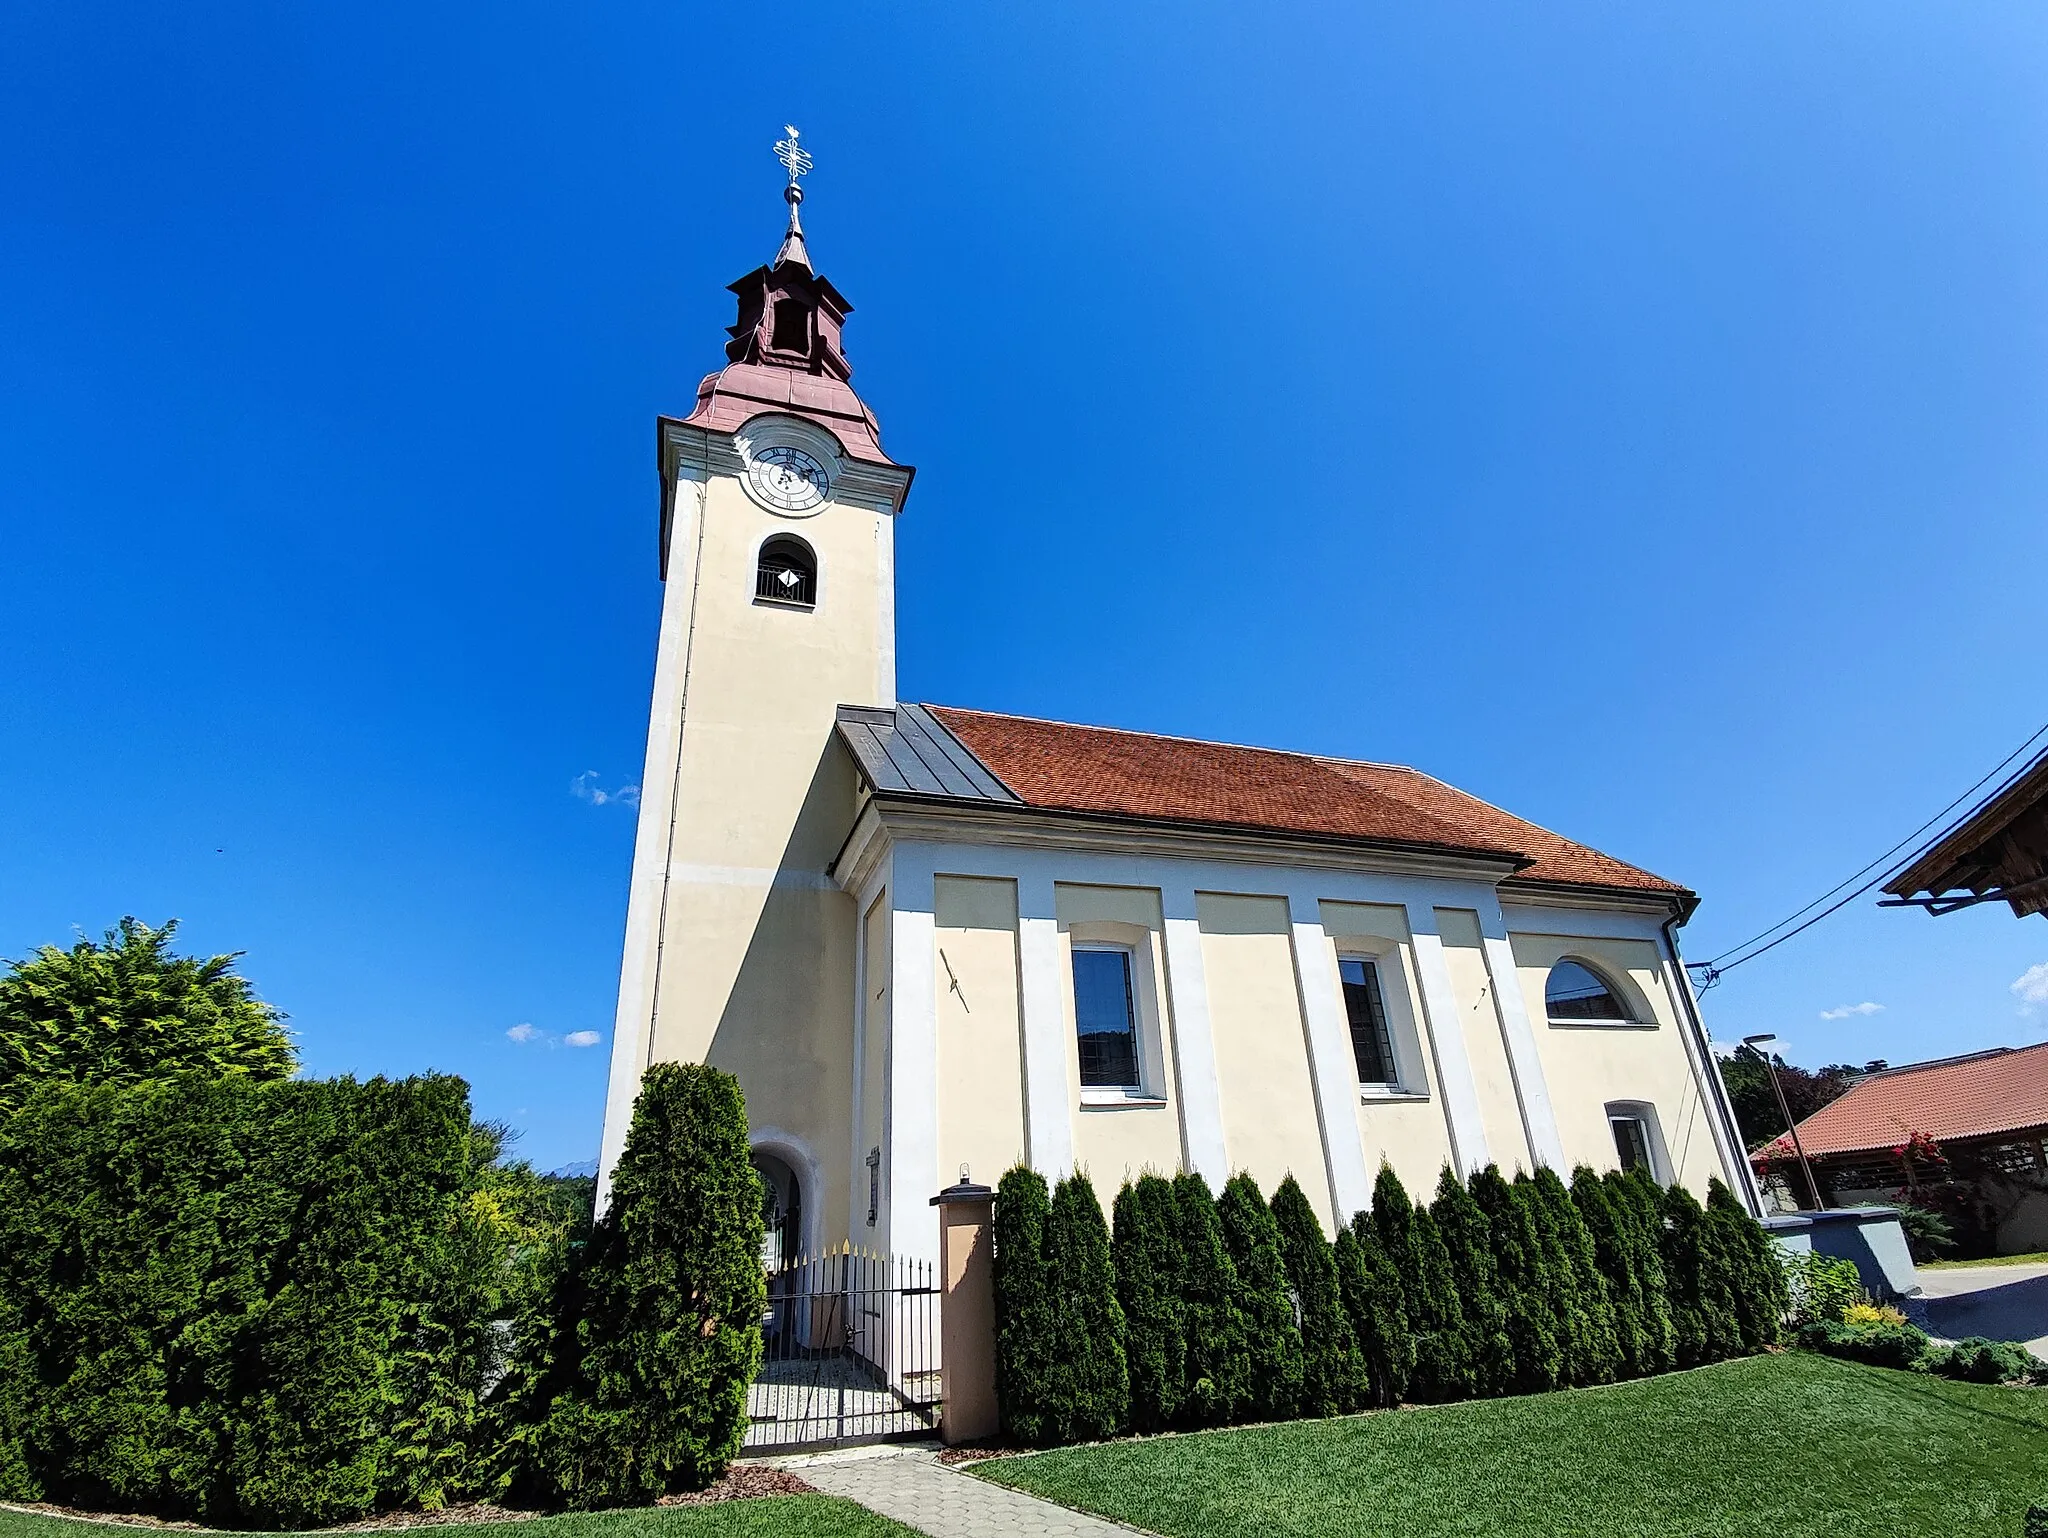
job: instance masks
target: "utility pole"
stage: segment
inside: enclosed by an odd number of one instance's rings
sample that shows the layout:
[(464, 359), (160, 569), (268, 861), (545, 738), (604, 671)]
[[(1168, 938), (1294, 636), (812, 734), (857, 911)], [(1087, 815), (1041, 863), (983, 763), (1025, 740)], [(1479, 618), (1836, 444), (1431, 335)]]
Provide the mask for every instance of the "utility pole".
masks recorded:
[(1759, 1048), (1758, 1043), (1772, 1042), (1777, 1039), (1773, 1032), (1744, 1037), (1742, 1042), (1765, 1067), (1803, 1173), (1818, 1210), (1826, 1210), (1825, 1197), (1803, 1148), (1795, 1122), (1789, 1110), (1773, 1058)]

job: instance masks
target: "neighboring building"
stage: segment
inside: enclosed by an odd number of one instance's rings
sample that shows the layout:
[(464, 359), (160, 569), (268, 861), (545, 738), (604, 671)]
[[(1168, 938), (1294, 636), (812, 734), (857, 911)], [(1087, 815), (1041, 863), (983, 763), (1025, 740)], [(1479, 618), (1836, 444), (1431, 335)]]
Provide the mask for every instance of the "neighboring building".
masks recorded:
[(1883, 888), (1892, 898), (1882, 906), (1919, 906), (1936, 916), (1986, 902), (2005, 901), (2016, 916), (2048, 913), (2048, 748), (1905, 865)]
[[(1557, 836), (1411, 769), (901, 702), (895, 692), (893, 537), (914, 473), (883, 452), (875, 417), (851, 389), (840, 331), (851, 306), (811, 266), (791, 189), (790, 231), (774, 262), (741, 278), (726, 367), (703, 380), (691, 415), (658, 422), (663, 605), (603, 1150), (605, 1171), (617, 1161), (640, 1074), (654, 1060), (705, 1060), (735, 1071), (745, 1088), (758, 1163), (775, 1189), (773, 1251), (788, 1254), (846, 1241), (921, 1257), (937, 1250), (932, 1196), (966, 1168), (986, 1182), (1020, 1159), (1054, 1177), (1084, 1167), (1107, 1201), (1128, 1175), (1193, 1167), (1214, 1183), (1247, 1168), (1267, 1191), (1291, 1171), (1329, 1226), (1365, 1206), (1382, 1159), (1426, 1197), (1441, 1168), (1644, 1164), (1699, 1191), (1717, 1174), (1754, 1199), (1743, 1155), (1672, 936), (1697, 901), (1684, 887)], [(1019, 450), (1058, 466), (1045, 435), (1020, 430)]]
[[(2048, 1248), (2048, 1162), (2042, 1143), (2048, 1136), (2048, 1044), (2022, 1048), (2004, 1048), (1872, 1072), (1798, 1126), (1799, 1138), (1832, 1207), (1911, 1200), (1950, 1215), (1965, 1249), (1986, 1253), (2023, 1253)], [(1788, 1167), (1795, 1156), (1789, 1134), (1761, 1145), (1752, 1156), (1760, 1167)]]

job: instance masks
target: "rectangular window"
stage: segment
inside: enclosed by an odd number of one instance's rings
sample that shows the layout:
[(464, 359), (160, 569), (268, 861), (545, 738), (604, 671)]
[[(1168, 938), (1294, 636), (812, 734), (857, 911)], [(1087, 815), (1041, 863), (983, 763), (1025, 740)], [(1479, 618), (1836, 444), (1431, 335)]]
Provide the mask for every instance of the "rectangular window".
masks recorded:
[(1136, 1023), (1131, 982), (1131, 956), (1123, 948), (1075, 948), (1072, 955), (1081, 1082), (1082, 1086), (1136, 1089), (1140, 1086)]
[(1359, 1083), (1367, 1085), (1390, 1086), (1398, 1084), (1377, 967), (1371, 960), (1345, 956), (1339, 960), (1340, 977)]
[(1640, 1167), (1653, 1173), (1647, 1129), (1643, 1118), (1630, 1116), (1613, 1116), (1610, 1121), (1621, 1169), (1628, 1172)]

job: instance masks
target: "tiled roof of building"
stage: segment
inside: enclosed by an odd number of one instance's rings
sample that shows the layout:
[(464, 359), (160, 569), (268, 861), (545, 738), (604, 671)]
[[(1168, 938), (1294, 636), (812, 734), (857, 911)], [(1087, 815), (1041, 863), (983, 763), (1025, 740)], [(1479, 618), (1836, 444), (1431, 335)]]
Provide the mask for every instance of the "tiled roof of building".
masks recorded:
[[(1940, 1141), (1980, 1137), (2048, 1125), (2048, 1043), (2024, 1048), (2008, 1048), (1881, 1071), (1862, 1080), (1799, 1125), (1800, 1140), (1810, 1157), (1893, 1149), (1904, 1144), (1915, 1131)], [(1791, 1140), (1782, 1136), (1756, 1151), (1759, 1157), (1791, 1156)]]
[[(1681, 896), (1685, 888), (1535, 826), (1413, 769), (937, 706), (902, 708), (915, 732), (929, 722), (944, 728), (998, 784), (1028, 807), (1255, 831), (1369, 841), (1517, 858), (1530, 862), (1510, 880), (1598, 886)], [(938, 794), (900, 779), (887, 785), (864, 760), (871, 783), (903, 793)], [(850, 709), (842, 709), (841, 732), (860, 757), (864, 749), (849, 732)], [(872, 724), (854, 730), (873, 734)]]

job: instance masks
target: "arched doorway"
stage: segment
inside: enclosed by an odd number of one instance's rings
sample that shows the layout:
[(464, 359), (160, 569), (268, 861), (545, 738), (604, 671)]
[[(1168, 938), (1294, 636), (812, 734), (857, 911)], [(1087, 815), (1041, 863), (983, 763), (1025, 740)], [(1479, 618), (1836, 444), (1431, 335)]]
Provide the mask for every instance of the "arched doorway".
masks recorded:
[(755, 1149), (750, 1158), (761, 1184), (763, 1226), (763, 1262), (771, 1275), (804, 1256), (805, 1238), (802, 1184), (795, 1170), (784, 1159), (765, 1149)]

